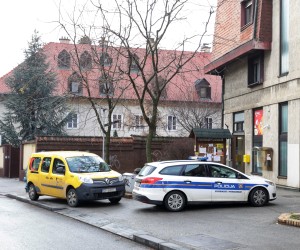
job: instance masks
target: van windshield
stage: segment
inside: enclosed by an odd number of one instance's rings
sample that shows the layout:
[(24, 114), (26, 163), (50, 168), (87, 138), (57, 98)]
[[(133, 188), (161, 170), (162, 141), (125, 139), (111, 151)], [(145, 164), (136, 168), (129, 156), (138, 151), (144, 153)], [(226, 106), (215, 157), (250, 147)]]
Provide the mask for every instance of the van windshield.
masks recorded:
[(70, 172), (77, 173), (82, 173), (101, 172), (107, 172), (111, 170), (109, 166), (104, 162), (103, 162), (101, 158), (96, 156), (77, 156), (73, 157), (70, 157), (66, 158), (66, 160), (68, 164)]

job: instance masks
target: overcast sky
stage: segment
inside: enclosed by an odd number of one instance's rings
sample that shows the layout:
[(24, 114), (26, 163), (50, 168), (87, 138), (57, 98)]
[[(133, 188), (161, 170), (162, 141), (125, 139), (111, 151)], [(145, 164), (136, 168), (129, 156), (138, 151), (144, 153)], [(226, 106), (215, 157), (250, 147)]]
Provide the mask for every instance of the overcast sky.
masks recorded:
[[(58, 6), (59, 0), (2, 0), (0, 4), (0, 30), (1, 34), (0, 51), (0, 77), (7, 73), (24, 60), (24, 50), (28, 48), (28, 43), (31, 39), (33, 33), (35, 29), (39, 32), (42, 42), (46, 43), (51, 42), (58, 42), (60, 37), (65, 36), (65, 34), (62, 30), (58, 28), (56, 21), (58, 20)], [(199, 22), (199, 18), (201, 18), (201, 14), (193, 8), (188, 14), (191, 24)], [(216, 0), (193, 0), (196, 2), (203, 4), (203, 6), (215, 5)], [(76, 0), (61, 0), (64, 4), (65, 8), (71, 10), (75, 1)], [(176, 35), (184, 31), (185, 28), (176, 30)], [(77, 2), (84, 2), (87, 0), (77, 0)], [(213, 30), (213, 21), (212, 20), (211, 30)], [(104, 0), (108, 2), (112, 0)]]

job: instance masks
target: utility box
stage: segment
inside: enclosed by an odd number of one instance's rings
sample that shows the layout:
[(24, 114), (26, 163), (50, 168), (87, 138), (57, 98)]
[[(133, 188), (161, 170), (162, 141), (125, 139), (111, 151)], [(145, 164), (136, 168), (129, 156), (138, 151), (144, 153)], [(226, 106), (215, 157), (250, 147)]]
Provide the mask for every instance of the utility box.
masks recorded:
[(132, 193), (134, 186), (134, 185), (136, 174), (128, 173), (124, 173), (123, 176), (125, 183), (125, 192), (128, 193)]
[(254, 169), (258, 169), (257, 170), (258, 173), (262, 173), (262, 170), (271, 171), (273, 170), (273, 149), (268, 147), (255, 147), (252, 149), (253, 161)]

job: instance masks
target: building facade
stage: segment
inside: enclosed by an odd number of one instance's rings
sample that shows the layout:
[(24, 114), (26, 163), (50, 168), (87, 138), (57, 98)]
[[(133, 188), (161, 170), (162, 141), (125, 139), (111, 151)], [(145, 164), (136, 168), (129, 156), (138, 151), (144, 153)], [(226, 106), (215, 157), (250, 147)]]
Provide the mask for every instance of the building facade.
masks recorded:
[(300, 68), (298, 60), (299, 54), (300, 34), (297, 27), (300, 23), (299, 8), (297, 1), (285, 0), (245, 0), (239, 1), (219, 0), (216, 19), (214, 44), (212, 61), (205, 68), (205, 72), (221, 76), (223, 84), (223, 118), (224, 126), (228, 126), (233, 134), (233, 138), (230, 143), (231, 156), (228, 160), (232, 166), (249, 174), (261, 175), (274, 181), (279, 185), (295, 188), (300, 188), (300, 103)]
[[(133, 135), (146, 135), (148, 131), (147, 125), (143, 118), (139, 104), (132, 88), (129, 84), (129, 80), (124, 77), (120, 72), (126, 70), (130, 61), (132, 76), (136, 78), (140, 77), (137, 67), (130, 59), (123, 56), (122, 48), (115, 48), (102, 45), (96, 46), (86, 43), (73, 45), (68, 39), (62, 38), (59, 43), (52, 42), (44, 45), (43, 50), (50, 68), (56, 74), (58, 84), (56, 94), (66, 96), (72, 113), (65, 129), (69, 136), (103, 136), (95, 112), (87, 98), (93, 98), (96, 102), (99, 116), (103, 124), (107, 124), (108, 107), (105, 98), (106, 94), (118, 100), (112, 115), (112, 121), (119, 121), (112, 125), (112, 136), (127, 137)], [(159, 116), (156, 132), (158, 136), (185, 137), (189, 135), (190, 129), (186, 129), (181, 122), (186, 120), (185, 116), (189, 110), (196, 110), (203, 119), (202, 126), (209, 128), (221, 127), (221, 79), (217, 76), (205, 75), (203, 70), (204, 66), (210, 60), (211, 52), (197, 52), (192, 60), (184, 66), (181, 73), (174, 77), (165, 90), (158, 108)], [(1, 94), (0, 110), (3, 109), (3, 103), (6, 94), (9, 94), (9, 90), (5, 85), (5, 79), (10, 76), (12, 72), (0, 78), (0, 90)], [(133, 52), (137, 60), (143, 60), (146, 49), (138, 48)], [(159, 50), (164, 55), (160, 58), (170, 58), (175, 55), (176, 51)], [(116, 80), (106, 76), (113, 73)], [(145, 61), (145, 68), (152, 61)], [(82, 76), (87, 79), (85, 82)], [(146, 97), (145, 101), (149, 101)]]

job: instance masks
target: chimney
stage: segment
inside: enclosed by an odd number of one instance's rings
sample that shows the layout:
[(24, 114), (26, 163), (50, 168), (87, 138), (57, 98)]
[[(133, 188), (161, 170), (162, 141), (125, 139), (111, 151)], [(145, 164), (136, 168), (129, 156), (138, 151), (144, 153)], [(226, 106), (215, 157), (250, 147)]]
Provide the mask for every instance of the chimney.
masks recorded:
[(70, 39), (66, 37), (63, 37), (59, 38), (60, 43), (70, 44), (68, 43), (70, 43)]
[(105, 37), (101, 37), (101, 40), (99, 40), (99, 46), (104, 47), (108, 47), (108, 40), (105, 39)]
[(204, 52), (211, 52), (210, 49), (211, 51), (211, 47), (207, 44), (209, 43), (203, 43), (202, 47), (201, 45), (201, 50), (199, 51)]

